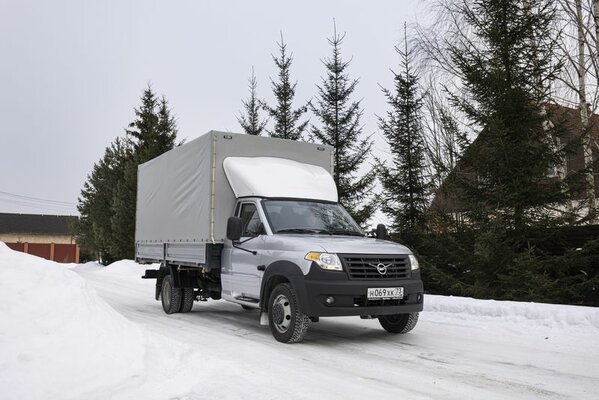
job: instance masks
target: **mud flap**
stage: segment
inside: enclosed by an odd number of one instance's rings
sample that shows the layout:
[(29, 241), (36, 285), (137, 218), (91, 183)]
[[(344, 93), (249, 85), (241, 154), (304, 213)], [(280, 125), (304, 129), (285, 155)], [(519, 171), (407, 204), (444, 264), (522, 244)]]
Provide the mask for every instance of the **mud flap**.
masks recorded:
[(167, 269), (163, 267), (161, 267), (158, 271), (156, 280), (157, 278), (155, 289), (155, 300), (159, 301), (161, 292), (162, 287), (162, 283), (164, 279), (164, 278), (167, 274)]
[(269, 325), (268, 313), (266, 312), (261, 312), (260, 317), (260, 325), (265, 326)]

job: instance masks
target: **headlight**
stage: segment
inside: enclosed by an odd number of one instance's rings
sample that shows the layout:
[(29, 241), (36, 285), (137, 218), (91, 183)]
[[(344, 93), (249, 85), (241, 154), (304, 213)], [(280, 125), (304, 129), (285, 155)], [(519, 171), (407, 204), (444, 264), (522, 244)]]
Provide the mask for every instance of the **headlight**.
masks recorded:
[(341, 262), (339, 258), (336, 254), (315, 252), (309, 252), (305, 257), (306, 260), (313, 261), (319, 265), (319, 267), (325, 270), (339, 271), (343, 270)]
[(418, 261), (414, 255), (409, 255), (409, 258), (411, 266), (411, 270), (414, 271), (419, 269), (419, 265)]

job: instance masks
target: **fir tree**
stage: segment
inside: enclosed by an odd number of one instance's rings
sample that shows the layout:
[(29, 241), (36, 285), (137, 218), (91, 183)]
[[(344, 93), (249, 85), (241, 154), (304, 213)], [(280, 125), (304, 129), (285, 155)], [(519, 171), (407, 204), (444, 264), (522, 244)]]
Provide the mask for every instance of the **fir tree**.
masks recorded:
[(411, 68), (412, 53), (407, 49), (407, 37), (404, 51), (395, 46), (396, 52), (400, 55), (402, 72), (398, 73), (392, 71), (394, 80), (394, 90), (382, 89), (390, 109), (387, 113), (386, 118), (379, 118), (379, 126), (387, 140), (391, 150), (392, 158), (390, 165), (381, 164), (380, 180), (384, 189), (382, 199), (382, 210), (392, 221), (392, 228), (404, 236), (415, 229), (423, 226), (424, 216), (428, 201), (428, 186), (425, 176), (425, 146), (423, 130), (421, 119), (422, 98), (419, 92), (418, 78)]
[(261, 135), (266, 125), (267, 121), (261, 121), (259, 113), (260, 107), (259, 101), (256, 94), (257, 88), (257, 81), (254, 72), (253, 66), (251, 76), (248, 81), (248, 85), (250, 96), (247, 100), (243, 100), (242, 102), (245, 109), (245, 114), (240, 115), (237, 120), (246, 134), (259, 136)]
[(104, 155), (100, 161), (94, 165), (92, 171), (88, 176), (80, 195), (77, 207), (81, 217), (75, 228), (77, 243), (81, 246), (82, 251), (105, 263), (109, 263), (116, 260), (117, 256), (110, 251), (114, 240), (111, 220), (114, 213), (113, 200), (118, 183), (122, 179), (127, 162), (130, 158), (132, 149), (127, 141), (117, 138), (105, 151)]
[(465, 150), (471, 144), (467, 134), (461, 128), (454, 110), (440, 99), (440, 94), (432, 81), (424, 91), (423, 96), (424, 105), (422, 123), (424, 130), (424, 135), (428, 181), (431, 187), (439, 188), (446, 179), (449, 173), (454, 169)]
[(467, 218), (485, 223), (491, 215), (500, 216), (508, 226), (520, 231), (540, 220), (567, 201), (566, 192), (560, 180), (547, 180), (546, 173), (548, 166), (561, 164), (562, 155), (552, 139), (559, 131), (548, 127), (544, 105), (550, 101), (550, 84), (557, 76), (560, 66), (560, 62), (552, 62), (556, 44), (556, 32), (551, 29), (556, 14), (551, 0), (503, 1), (475, 0), (469, 5), (463, 2), (457, 9), (474, 34), (473, 40), (458, 39), (448, 50), (456, 69), (460, 73), (464, 86), (462, 93), (453, 96), (454, 102), (478, 130), (477, 140), (464, 155), (464, 163), (472, 170), (453, 176), (463, 204), (468, 204), (471, 211)]
[(137, 184), (137, 163), (134, 156), (126, 161), (121, 178), (116, 184), (112, 200), (112, 207), (113, 213), (111, 218), (112, 238), (110, 245), (110, 252), (119, 259), (131, 259), (134, 257), (135, 241), (134, 237), (135, 233), (135, 228)]
[(322, 84), (317, 86), (318, 92), (315, 103), (310, 105), (311, 110), (320, 122), (319, 126), (312, 124), (310, 134), (311, 139), (317, 142), (329, 145), (334, 148), (334, 170), (333, 177), (338, 189), (339, 201), (359, 224), (363, 225), (371, 216), (374, 210), (374, 202), (368, 196), (374, 184), (375, 171), (373, 170), (359, 177), (357, 172), (370, 153), (372, 145), (370, 137), (361, 140), (362, 128), (360, 121), (363, 111), (359, 101), (352, 101), (351, 97), (355, 90), (358, 80), (351, 80), (346, 71), (351, 61), (343, 61), (340, 52), (340, 47), (345, 35), (338, 35), (335, 27), (333, 35), (328, 41), (332, 49), (332, 56), (322, 61), (326, 71), (326, 77), (322, 79)]
[(158, 99), (149, 85), (142, 95), (142, 106), (135, 110), (136, 120), (130, 124), (125, 138), (118, 138), (107, 148), (103, 157), (93, 168), (85, 183), (79, 198), (78, 207), (81, 217), (75, 229), (78, 243), (82, 246), (82, 250), (97, 257), (105, 263), (124, 258), (132, 258), (134, 254), (134, 241), (137, 182), (137, 165), (153, 158), (174, 147), (177, 133), (176, 122), (172, 116), (166, 98)]
[[(488, 298), (534, 301), (546, 301), (558, 279), (551, 271), (550, 265), (564, 265), (561, 257), (550, 255), (552, 237), (558, 230), (553, 226), (563, 224), (570, 218), (568, 207), (572, 196), (563, 180), (547, 177), (547, 167), (562, 163), (563, 151), (554, 143), (563, 131), (555, 118), (548, 123), (545, 105), (551, 102), (550, 84), (557, 78), (561, 65), (560, 59), (555, 59), (556, 36), (560, 33), (552, 29), (555, 19), (555, 8), (552, 0), (473, 0), (455, 2), (444, 10), (444, 14), (451, 14), (451, 28), (442, 36), (451, 65), (444, 68), (455, 72), (462, 85), (451, 97), (452, 102), (466, 117), (477, 136), (446, 180), (445, 190), (455, 196), (447, 202), (465, 222), (458, 231), (446, 233), (451, 240), (446, 246), (429, 240), (429, 254), (445, 254), (445, 260), (433, 260), (438, 271), (451, 277), (460, 295)], [(560, 291), (578, 290), (567, 286), (566, 280), (561, 280)]]
[(306, 105), (301, 106), (297, 109), (293, 109), (293, 103), (297, 82), (291, 84), (290, 70), (293, 59), (292, 55), (288, 55), (286, 46), (281, 32), (281, 41), (277, 43), (280, 52), (279, 57), (272, 55), (273, 60), (278, 69), (278, 81), (275, 82), (271, 77), (271, 84), (276, 101), (276, 106), (272, 107), (268, 105), (263, 101), (261, 106), (274, 121), (274, 128), (267, 131), (272, 137), (295, 140), (300, 140), (305, 129), (309, 121), (300, 122), (302, 115), (306, 113), (307, 109)]
[(149, 85), (142, 94), (142, 106), (138, 109), (134, 109), (136, 117), (135, 121), (131, 122), (126, 132), (132, 148), (132, 155), (125, 165), (122, 178), (118, 183), (115, 190), (112, 207), (114, 212), (111, 219), (114, 239), (111, 244), (111, 252), (121, 258), (130, 258), (134, 256), (135, 215), (136, 206), (137, 184), (137, 166), (171, 149), (175, 146), (177, 130), (175, 119), (171, 115), (167, 100), (163, 97), (159, 100)]
[(131, 140), (136, 158), (139, 163), (147, 161), (161, 154), (165, 151), (174, 147), (177, 133), (175, 118), (171, 116), (167, 101), (163, 96), (160, 100), (153, 91), (149, 84), (141, 98), (142, 103), (140, 109), (134, 109), (136, 120), (129, 124), (129, 129), (126, 130), (127, 137)]
[(161, 96), (160, 103), (158, 109), (157, 147), (155, 150), (157, 152), (148, 155), (148, 159), (143, 161), (144, 162), (161, 154), (166, 151), (171, 149), (184, 143), (184, 140), (176, 144), (176, 139), (178, 131), (175, 117), (171, 115), (172, 111), (169, 107), (168, 102), (165, 96)]

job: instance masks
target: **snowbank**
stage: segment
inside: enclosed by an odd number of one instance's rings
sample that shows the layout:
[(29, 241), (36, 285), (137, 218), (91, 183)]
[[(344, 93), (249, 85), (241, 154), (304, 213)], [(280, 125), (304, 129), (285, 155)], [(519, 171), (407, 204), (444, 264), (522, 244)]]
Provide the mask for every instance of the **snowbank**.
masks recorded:
[(141, 265), (132, 260), (121, 260), (112, 263), (107, 266), (104, 266), (97, 262), (89, 262), (84, 264), (69, 264), (69, 267), (73, 265), (73, 269), (79, 272), (86, 271), (93, 271), (113, 276), (125, 277), (130, 276), (138, 278), (144, 274), (146, 269), (158, 269), (160, 264)]
[(127, 276), (131, 276), (139, 278), (144, 274), (146, 269), (157, 269), (161, 266), (159, 264), (141, 265), (132, 260), (122, 260), (113, 263), (103, 268), (101, 272), (106, 273), (113, 275)]
[(10, 250), (4, 243), (0, 242), (0, 269), (4, 273), (0, 283), (2, 298), (0, 305), (0, 390), (2, 399), (67, 398), (81, 398), (108, 384), (116, 385), (129, 379), (142, 369), (146, 340), (140, 329), (108, 306), (82, 278), (65, 266), (36, 257)]
[(482, 300), (461, 297), (426, 295), (424, 312), (436, 312), (454, 314), (459, 314), (459, 318), (474, 318), (479, 319), (483, 317), (524, 325), (540, 325), (548, 327), (588, 327), (599, 330), (599, 309), (591, 307), (559, 305), (551, 304), (517, 302), (509, 301)]

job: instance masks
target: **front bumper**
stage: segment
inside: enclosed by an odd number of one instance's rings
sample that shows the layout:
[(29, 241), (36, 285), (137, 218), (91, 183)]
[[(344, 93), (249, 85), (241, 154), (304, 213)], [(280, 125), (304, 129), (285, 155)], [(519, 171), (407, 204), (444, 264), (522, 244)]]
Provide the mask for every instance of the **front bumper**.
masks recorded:
[[(341, 272), (323, 271), (317, 265), (312, 265), (310, 273), (301, 277), (294, 277), (292, 284), (298, 293), (301, 311), (310, 317), (331, 316), (375, 316), (419, 312), (423, 310), (423, 285), (418, 272), (412, 274), (410, 279), (391, 280), (385, 279), (359, 280), (349, 280), (346, 274)], [(375, 287), (404, 287), (404, 299), (382, 300), (366, 300), (367, 289)], [(335, 301), (330, 305), (326, 303), (326, 297), (334, 297)]]

